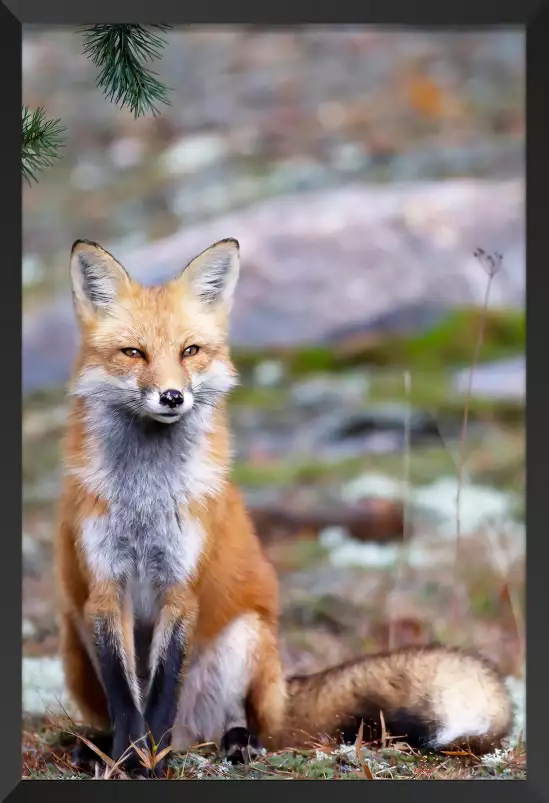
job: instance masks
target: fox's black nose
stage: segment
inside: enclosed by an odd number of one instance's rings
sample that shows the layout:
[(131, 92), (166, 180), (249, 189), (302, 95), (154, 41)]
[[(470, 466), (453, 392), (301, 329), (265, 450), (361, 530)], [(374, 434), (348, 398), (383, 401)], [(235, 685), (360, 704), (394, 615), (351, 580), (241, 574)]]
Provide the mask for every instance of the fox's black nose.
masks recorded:
[(160, 394), (160, 399), (159, 397), (160, 404), (173, 408), (180, 406), (183, 402), (183, 395), (180, 391), (173, 389), (168, 389)]

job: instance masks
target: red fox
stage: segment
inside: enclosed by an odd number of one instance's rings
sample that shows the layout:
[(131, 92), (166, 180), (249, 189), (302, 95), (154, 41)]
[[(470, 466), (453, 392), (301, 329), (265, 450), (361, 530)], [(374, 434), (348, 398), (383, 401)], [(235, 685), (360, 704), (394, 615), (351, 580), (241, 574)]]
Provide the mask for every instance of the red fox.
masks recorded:
[(371, 733), (379, 732), (381, 710), (388, 730), (413, 745), (435, 748), (466, 742), (479, 751), (495, 747), (508, 732), (513, 718), (509, 696), (495, 668), (479, 658), (437, 646), (366, 657), (308, 677), (284, 678), (278, 647), (278, 586), (275, 572), (263, 553), (238, 490), (230, 481), (230, 446), (225, 397), (238, 380), (227, 345), (229, 313), (239, 271), (239, 243), (232, 238), (215, 243), (189, 263), (178, 277), (161, 286), (145, 287), (136, 282), (110, 254), (94, 242), (78, 240), (71, 249), (70, 276), (82, 343), (70, 384), (70, 411), (64, 447), (64, 475), (56, 537), (56, 557), (61, 589), (61, 650), (68, 689), (89, 725), (107, 729), (113, 738), (106, 750), (116, 760), (128, 751), (127, 772), (145, 774), (130, 744), (151, 736), (157, 746), (181, 749), (200, 741), (215, 741), (230, 761), (245, 761), (263, 747), (273, 749), (302, 745), (322, 735), (353, 740), (363, 719)]

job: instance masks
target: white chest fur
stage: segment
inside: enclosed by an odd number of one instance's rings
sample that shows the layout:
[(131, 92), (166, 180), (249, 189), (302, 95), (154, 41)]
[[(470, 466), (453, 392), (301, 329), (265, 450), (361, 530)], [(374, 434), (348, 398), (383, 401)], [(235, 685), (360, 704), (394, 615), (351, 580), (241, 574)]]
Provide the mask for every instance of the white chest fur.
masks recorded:
[(159, 594), (168, 587), (188, 581), (197, 571), (204, 544), (203, 528), (198, 520), (176, 509), (173, 504), (167, 509), (158, 503), (150, 506), (150, 515), (143, 515), (143, 509), (121, 511), (115, 508), (106, 516), (85, 520), (82, 530), (82, 543), (88, 565), (98, 580), (112, 580), (126, 585), (136, 618), (150, 620), (155, 617)]

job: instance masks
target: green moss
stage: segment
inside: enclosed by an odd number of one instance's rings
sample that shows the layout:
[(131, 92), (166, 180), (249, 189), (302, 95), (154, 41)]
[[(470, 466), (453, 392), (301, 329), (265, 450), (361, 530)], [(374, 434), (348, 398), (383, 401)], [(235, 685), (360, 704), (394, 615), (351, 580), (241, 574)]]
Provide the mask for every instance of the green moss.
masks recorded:
[(231, 406), (248, 406), (256, 409), (280, 407), (280, 405), (288, 402), (290, 397), (290, 393), (289, 389), (279, 388), (274, 389), (266, 387), (258, 387), (247, 384), (238, 386), (231, 392), (230, 401)]
[(25, 489), (41, 481), (42, 479), (51, 475), (57, 471), (60, 463), (60, 433), (56, 431), (36, 440), (29, 441), (27, 440), (23, 441), (22, 472), (23, 484)]
[[(258, 465), (244, 461), (236, 461), (233, 470), (233, 480), (244, 487), (280, 486), (307, 482), (333, 484), (347, 481), (360, 474), (368, 473), (383, 474), (400, 481), (403, 476), (404, 458), (401, 453), (385, 454), (367, 454), (334, 462), (287, 460), (282, 460), (263, 465)], [(475, 447), (474, 441), (470, 437), (468, 451), (472, 456), (468, 463), (468, 472), (473, 483), (490, 484), (503, 490), (522, 492), (524, 484), (524, 443), (520, 436), (522, 429), (510, 432), (503, 430), (486, 445), (479, 444)], [(421, 485), (433, 482), (443, 476), (456, 476), (456, 466), (451, 453), (443, 446), (412, 448), (410, 460), (410, 482), (414, 485)], [(454, 454), (458, 453), (457, 441), (453, 441)]]
[(468, 365), (472, 361), (482, 320), (485, 315), (483, 342), (480, 357), (483, 362), (525, 353), (525, 315), (523, 311), (507, 310), (490, 310), (485, 313), (480, 309), (467, 307), (451, 311), (441, 322), (425, 332), (409, 336), (393, 335), (378, 337), (366, 333), (363, 338), (355, 338), (347, 343), (336, 343), (332, 346), (302, 346), (295, 349), (268, 349), (261, 352), (240, 352), (235, 355), (235, 362), (243, 374), (247, 374), (260, 362), (268, 358), (278, 359), (283, 362), (290, 377), (297, 377), (316, 372), (339, 371), (358, 366), (397, 366), (439, 370), (450, 365)]
[[(406, 390), (403, 370), (386, 367), (368, 370), (368, 387), (363, 403), (366, 410), (373, 405), (392, 404), (396, 403), (409, 404), (416, 410), (421, 410), (430, 414), (436, 419), (443, 416), (447, 424), (452, 422), (459, 427), (462, 421), (467, 397), (455, 393), (452, 388), (451, 377), (448, 372), (438, 371), (412, 371), (410, 388)], [(515, 399), (478, 397), (473, 395), (469, 401), (469, 423), (504, 424), (514, 428), (524, 426), (525, 406), (523, 400)], [(278, 411), (283, 406), (292, 404), (289, 388), (256, 388), (242, 387), (238, 393), (232, 396), (230, 404), (232, 409), (249, 408), (265, 411), (271, 410)], [(337, 376), (332, 380), (337, 384)]]
[(525, 352), (525, 317), (524, 312), (493, 310), (486, 313), (477, 309), (459, 309), (454, 311), (441, 323), (429, 331), (408, 341), (406, 351), (411, 364), (432, 363), (448, 364), (469, 363), (473, 357), (483, 320), (485, 318), (481, 355), (483, 360), (492, 360)]
[[(441, 369), (429, 371), (420, 369), (411, 371), (409, 388), (405, 388), (405, 372), (390, 366), (369, 371), (368, 376), (370, 380), (366, 404), (398, 401), (411, 404), (415, 409), (422, 409), (434, 415), (438, 413), (453, 416), (461, 421), (463, 414), (466, 400), (465, 396), (455, 394), (452, 388), (452, 377), (450, 371)], [(469, 402), (470, 420), (493, 420), (496, 416), (498, 421), (512, 424), (524, 421), (524, 404), (522, 400), (504, 399), (493, 399), (478, 397), (473, 395)]]
[(50, 408), (58, 405), (64, 402), (66, 398), (67, 391), (65, 385), (43, 388), (28, 394), (24, 397), (23, 408), (24, 412), (36, 411)]
[(325, 463), (321, 461), (278, 461), (263, 465), (259, 465), (242, 461), (236, 461), (233, 467), (232, 478), (237, 484), (250, 487), (261, 487), (267, 485), (281, 485), (296, 482), (313, 482), (323, 480), (350, 478), (364, 468), (364, 458), (351, 458), (335, 463)]
[(489, 619), (487, 620), (497, 619), (501, 612), (501, 606), (499, 601), (495, 596), (491, 588), (485, 589), (476, 589), (474, 593), (469, 593), (469, 604), (476, 619)]

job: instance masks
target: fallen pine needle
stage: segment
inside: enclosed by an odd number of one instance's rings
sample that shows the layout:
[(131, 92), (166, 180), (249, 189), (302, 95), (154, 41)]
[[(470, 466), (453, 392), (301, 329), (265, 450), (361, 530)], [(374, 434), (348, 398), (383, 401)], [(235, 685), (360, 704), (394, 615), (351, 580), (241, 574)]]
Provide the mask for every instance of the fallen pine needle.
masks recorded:
[(386, 748), (387, 744), (387, 734), (386, 725), (382, 709), (380, 711), (381, 733), (381, 744), (382, 748)]
[(361, 750), (364, 743), (363, 740), (363, 732), (364, 722), (362, 719), (357, 736), (355, 744), (355, 750), (358, 761), (362, 769), (364, 776), (369, 780), (374, 780), (374, 777), (368, 765), (362, 755)]

